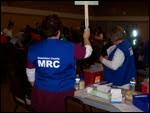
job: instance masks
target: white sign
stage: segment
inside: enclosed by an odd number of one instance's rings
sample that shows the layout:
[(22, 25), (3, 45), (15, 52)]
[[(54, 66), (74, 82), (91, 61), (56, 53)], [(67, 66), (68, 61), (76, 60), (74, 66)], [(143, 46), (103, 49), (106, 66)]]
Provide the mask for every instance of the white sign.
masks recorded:
[[(99, 5), (99, 2), (97, 1), (87, 1), (88, 3), (88, 5)], [(85, 5), (85, 1), (75, 1), (75, 5)]]
[(75, 5), (84, 5), (85, 7), (85, 28), (88, 29), (89, 25), (89, 18), (88, 9), (88, 5), (98, 5), (100, 3), (97, 1), (75, 1)]

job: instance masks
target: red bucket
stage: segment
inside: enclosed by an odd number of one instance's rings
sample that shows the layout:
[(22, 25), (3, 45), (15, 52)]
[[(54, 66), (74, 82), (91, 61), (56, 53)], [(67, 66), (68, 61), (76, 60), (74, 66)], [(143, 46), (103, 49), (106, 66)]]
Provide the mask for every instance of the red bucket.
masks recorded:
[(88, 85), (96, 83), (99, 83), (101, 79), (102, 73), (102, 71), (94, 72), (86, 70), (84, 70), (84, 75), (85, 87)]
[(141, 83), (142, 85), (142, 94), (149, 94), (149, 79), (143, 79), (145, 80)]
[(149, 87), (147, 85), (143, 84), (142, 85), (142, 94), (149, 94)]

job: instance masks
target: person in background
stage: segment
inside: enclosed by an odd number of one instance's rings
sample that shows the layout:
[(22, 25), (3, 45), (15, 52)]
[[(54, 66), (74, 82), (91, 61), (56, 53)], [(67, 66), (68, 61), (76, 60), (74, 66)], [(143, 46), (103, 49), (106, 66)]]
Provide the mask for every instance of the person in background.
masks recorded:
[(30, 32), (26, 31), (25, 32), (21, 30), (21, 31), (16, 34), (13, 39), (10, 40), (10, 44), (11, 42), (15, 47), (20, 48), (24, 47), (25, 45), (25, 41), (28, 40), (30, 39), (28, 39), (30, 34), (28, 33)]
[(146, 45), (144, 57), (144, 64), (146, 65), (144, 65), (146, 73), (146, 76), (149, 77), (149, 39), (146, 43)]
[(149, 62), (149, 39), (146, 43), (145, 53), (144, 56), (144, 60), (148, 62), (147, 63)]
[(92, 56), (93, 58), (91, 59), (95, 59), (92, 61), (96, 62), (99, 62), (99, 58), (101, 54), (102, 49), (104, 45), (104, 40), (105, 36), (103, 32), (101, 27), (96, 27), (98, 28), (94, 29), (93, 33), (91, 34), (92, 38), (92, 42), (93, 52)]
[(5, 33), (3, 32), (1, 32), (1, 37), (0, 50), (1, 51), (0, 58), (0, 73), (1, 77), (0, 75), (0, 80), (1, 84), (3, 82), (1, 80), (4, 79), (6, 80), (6, 73), (7, 71), (5, 67), (7, 66), (5, 66), (7, 61), (7, 56), (8, 54), (7, 53), (8, 49), (7, 44), (8, 46), (8, 41), (6, 40)]
[(72, 42), (77, 44), (80, 43), (80, 37), (81, 39), (80, 33), (80, 29), (81, 28), (77, 27), (71, 30), (73, 31), (71, 32), (72, 36)]
[(98, 48), (102, 48), (104, 44), (103, 42), (104, 36), (104, 34), (101, 27), (98, 27), (96, 30), (96, 32), (93, 37), (93, 44), (97, 45), (98, 46), (100, 47)]
[(74, 87), (76, 75), (76, 60), (79, 60), (84, 59), (90, 56), (92, 52), (91, 43), (90, 45), (89, 39), (90, 33), (90, 29), (84, 31), (83, 38), (84, 36), (84, 45), (86, 46), (82, 46), (72, 43), (73, 42), (63, 41), (59, 40), (62, 29), (62, 23), (58, 16), (56, 15), (51, 15), (46, 17), (43, 21), (41, 26), (41, 30), (45, 35), (48, 39), (41, 40), (43, 41), (30, 46), (28, 53), (27, 64), (26, 71), (28, 79), (33, 87), (32, 89), (31, 100), (33, 110), (37, 112), (65, 112), (65, 104), (64, 100), (66, 96), (74, 96)]
[(126, 38), (132, 46), (133, 43), (132, 34), (132, 32), (134, 28), (132, 24), (128, 24), (126, 30)]
[(3, 30), (3, 31), (5, 34), (7, 40), (9, 41), (13, 38), (12, 34), (12, 30), (14, 26), (14, 22), (13, 24), (10, 20), (7, 26), (8, 27)]
[(24, 27), (24, 33), (25, 31), (34, 32), (35, 31), (34, 28), (33, 29), (30, 25), (26, 25), (25, 29)]
[(69, 29), (67, 27), (63, 27), (63, 29), (61, 35), (60, 40), (67, 41), (68, 41), (70, 37), (69, 36)]
[(101, 54), (103, 57), (108, 56), (107, 51), (107, 49), (113, 45), (113, 44), (110, 38), (108, 38), (104, 40), (104, 46), (102, 47)]
[(36, 25), (35, 29), (34, 29), (36, 34), (40, 34), (41, 33), (40, 28), (40, 23), (38, 22), (36, 22), (35, 27)]
[(116, 86), (125, 89), (129, 89), (130, 80), (134, 77), (136, 81), (137, 77), (136, 76), (136, 72), (134, 56), (132, 48), (130, 44), (126, 38), (126, 34), (125, 30), (121, 27), (119, 26), (115, 26), (108, 35), (108, 38), (110, 38), (114, 44), (114, 45), (107, 49), (108, 56), (106, 57), (100, 56), (100, 60), (106, 67), (104, 76), (104, 80), (110, 82), (112, 82), (114, 86)]

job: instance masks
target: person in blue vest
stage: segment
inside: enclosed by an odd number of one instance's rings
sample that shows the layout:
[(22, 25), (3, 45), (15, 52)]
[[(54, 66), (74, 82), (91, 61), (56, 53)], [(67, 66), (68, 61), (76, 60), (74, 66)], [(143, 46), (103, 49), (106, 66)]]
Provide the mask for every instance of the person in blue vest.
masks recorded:
[(130, 82), (132, 79), (133, 77), (136, 81), (137, 79), (136, 74), (136, 70), (134, 56), (132, 48), (129, 42), (126, 38), (126, 34), (125, 30), (121, 27), (119, 26), (115, 26), (108, 34), (108, 36), (111, 40), (115, 44), (108, 49), (107, 50), (108, 56), (102, 57), (104, 56), (100, 56), (100, 61), (106, 66), (105, 70), (104, 79), (105, 81), (112, 82), (114, 86), (116, 86), (125, 89), (129, 89), (130, 87)]
[(28, 79), (33, 87), (32, 89), (31, 98), (32, 107), (34, 111), (39, 112), (65, 112), (65, 104), (64, 100), (66, 96), (74, 96), (74, 87), (76, 75), (76, 60), (79, 60), (84, 59), (90, 56), (91, 55), (93, 50), (89, 41), (90, 33), (90, 29), (84, 30), (83, 36), (84, 38), (84, 46), (81, 46), (71, 42), (59, 40), (62, 29), (62, 23), (58, 16), (56, 15), (52, 15), (45, 17), (45, 18), (42, 23), (40, 29), (44, 34), (47, 38), (38, 43), (31, 45), (28, 51), (28, 54), (26, 71)]

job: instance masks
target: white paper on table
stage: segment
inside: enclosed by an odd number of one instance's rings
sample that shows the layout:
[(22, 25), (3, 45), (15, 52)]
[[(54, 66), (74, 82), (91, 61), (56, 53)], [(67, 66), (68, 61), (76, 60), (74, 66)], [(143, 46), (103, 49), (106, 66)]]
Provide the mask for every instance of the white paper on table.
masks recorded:
[(121, 89), (111, 89), (111, 93), (114, 94), (121, 94)]
[(122, 94), (112, 94), (111, 97), (111, 101), (122, 101)]
[(123, 103), (121, 104), (112, 104), (113, 106), (117, 108), (122, 112), (144, 112), (132, 104), (127, 104)]
[(75, 91), (74, 96), (81, 97), (79, 98), (84, 98), (92, 95), (88, 93), (83, 89)]
[(97, 88), (97, 90), (103, 92), (108, 93), (111, 89), (112, 88), (105, 85), (98, 85)]

